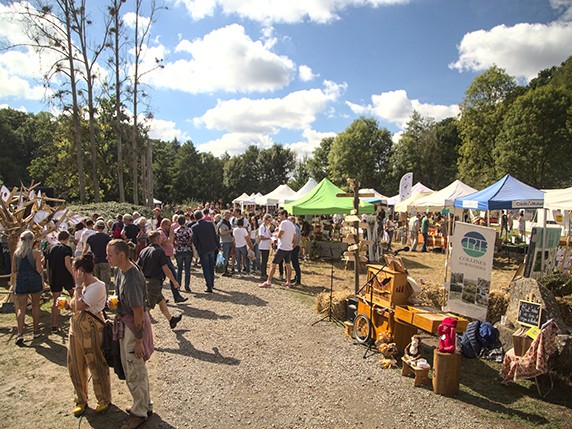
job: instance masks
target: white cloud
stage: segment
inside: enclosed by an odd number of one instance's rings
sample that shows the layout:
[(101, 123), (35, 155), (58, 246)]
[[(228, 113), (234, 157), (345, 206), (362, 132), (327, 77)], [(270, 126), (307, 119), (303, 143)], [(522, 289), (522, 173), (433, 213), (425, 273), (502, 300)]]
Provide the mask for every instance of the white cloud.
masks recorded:
[(298, 69), (300, 81), (307, 82), (313, 80), (318, 75), (315, 75), (310, 67), (305, 65), (301, 65)]
[(146, 119), (146, 125), (150, 126), (149, 132), (149, 136), (154, 139), (159, 139), (163, 141), (171, 141), (176, 138), (179, 142), (185, 142), (191, 138), (184, 132), (176, 127), (176, 123), (173, 121), (164, 120), (155, 118), (152, 119)]
[(193, 119), (196, 126), (204, 125), (209, 129), (227, 130), (231, 132), (273, 134), (277, 133), (280, 128), (306, 130), (315, 120), (317, 114), (325, 111), (329, 103), (336, 100), (347, 85), (324, 81), (324, 88), (298, 91), (289, 94), (283, 98), (261, 99), (254, 99), (246, 98), (218, 101), (216, 106), (206, 112), (203, 116)]
[[(458, 48), (459, 58), (448, 67), (462, 71), (483, 71), (494, 65), (504, 68), (509, 75), (522, 79), (530, 80), (536, 76), (540, 70), (558, 65), (569, 57), (572, 44), (572, 23), (560, 22), (555, 22), (548, 24), (533, 24), (523, 23), (510, 27), (503, 25), (496, 26), (490, 30), (480, 30), (465, 34)], [(572, 14), (569, 8), (567, 13)]]
[(184, 5), (193, 19), (198, 20), (214, 14), (218, 6), (226, 15), (235, 15), (266, 24), (275, 23), (298, 23), (306, 20), (319, 23), (327, 23), (339, 19), (339, 13), (350, 7), (377, 7), (389, 5), (406, 4), (411, 0), (173, 0), (176, 5)]
[(0, 97), (11, 97), (30, 100), (41, 100), (46, 94), (46, 89), (38, 85), (32, 87), (28, 81), (17, 76), (10, 76), (5, 67), (0, 67)]
[(231, 155), (237, 155), (243, 153), (249, 146), (254, 145), (262, 149), (270, 148), (274, 143), (274, 142), (270, 136), (262, 134), (250, 133), (228, 133), (223, 135), (218, 139), (212, 140), (205, 143), (197, 145), (197, 150), (203, 152), (211, 152), (214, 156), (219, 156), (227, 152)]
[(28, 111), (25, 106), (15, 107), (11, 106), (7, 104), (0, 104), (0, 109), (11, 109), (25, 113), (29, 112)]
[[(126, 26), (134, 31), (136, 25), (137, 14), (133, 12), (128, 12), (123, 15), (122, 19)], [(144, 17), (139, 15), (138, 19), (138, 23), (139, 32), (143, 32), (151, 23), (150, 18)]]
[(553, 8), (563, 14), (559, 17), (561, 21), (572, 21), (572, 0), (550, 0), (550, 3)]
[[(149, 75), (147, 82), (157, 88), (179, 90), (191, 93), (210, 93), (215, 91), (244, 92), (271, 91), (285, 87), (290, 81), (296, 65), (289, 58), (278, 55), (267, 49), (262, 41), (253, 41), (245, 32), (244, 28), (236, 23), (213, 31), (200, 39), (180, 41), (174, 51), (180, 54), (190, 54), (190, 58), (164, 63), (164, 68), (157, 70)], [(152, 66), (153, 58), (149, 58), (146, 67)]]
[(384, 120), (394, 123), (403, 128), (409, 119), (414, 110), (426, 117), (431, 117), (438, 121), (455, 116), (459, 113), (458, 105), (439, 105), (423, 103), (416, 99), (409, 99), (405, 90), (397, 90), (382, 93), (371, 97), (373, 103), (365, 106), (349, 102), (346, 103), (355, 114), (361, 115), (365, 115), (369, 114), (374, 115)]
[(302, 135), (306, 140), (285, 145), (296, 153), (299, 159), (301, 159), (305, 156), (311, 156), (314, 150), (319, 147), (320, 143), (324, 138), (329, 137), (334, 137), (338, 134), (334, 132), (319, 132), (315, 130), (311, 129), (307, 129), (303, 131)]

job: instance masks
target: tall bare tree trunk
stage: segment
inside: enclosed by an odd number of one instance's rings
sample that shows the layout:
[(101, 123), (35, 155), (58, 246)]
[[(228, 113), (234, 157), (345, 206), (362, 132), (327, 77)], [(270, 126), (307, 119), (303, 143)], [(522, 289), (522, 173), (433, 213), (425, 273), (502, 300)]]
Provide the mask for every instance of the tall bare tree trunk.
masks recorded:
[(140, 160), (141, 168), (141, 178), (142, 195), (143, 199), (142, 203), (143, 205), (147, 205), (147, 195), (148, 197), (147, 183), (146, 170), (147, 164), (146, 159), (146, 155), (144, 151), (142, 151), (141, 154), (141, 162)]
[(74, 133), (74, 140), (76, 148), (76, 156), (78, 172), (78, 178), (80, 202), (85, 204), (85, 175), (83, 161), (82, 134), (80, 120), (80, 115), (78, 103), (76, 80), (76, 73), (74, 63), (73, 46), (71, 36), (71, 29), (72, 25), (71, 20), (71, 13), (74, 13), (70, 9), (68, 1), (63, 2), (64, 9), (66, 28), (67, 44), (68, 56), (72, 102), (72, 117)]
[(153, 201), (154, 197), (153, 196), (154, 187), (153, 164), (153, 149), (152, 140), (148, 138), (147, 141), (147, 200), (147, 204), (149, 207), (153, 207)]

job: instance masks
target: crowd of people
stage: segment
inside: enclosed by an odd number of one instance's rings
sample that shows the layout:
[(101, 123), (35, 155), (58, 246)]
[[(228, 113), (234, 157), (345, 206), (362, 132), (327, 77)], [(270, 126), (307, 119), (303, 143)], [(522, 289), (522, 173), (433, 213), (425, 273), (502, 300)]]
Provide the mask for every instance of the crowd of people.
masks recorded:
[(121, 360), (126, 382), (133, 398), (128, 418), (122, 429), (136, 428), (144, 422), (152, 412), (148, 377), (145, 363), (154, 351), (150, 313), (157, 305), (172, 329), (177, 328), (183, 314), (172, 314), (163, 291), (163, 284), (168, 278), (174, 304), (183, 303), (189, 299), (183, 295), (199, 285), (191, 280), (191, 270), (200, 265), (205, 283), (204, 293), (215, 293), (215, 268), (219, 269), (221, 277), (248, 276), (263, 280), (261, 287), (271, 287), (277, 269), (282, 277), (286, 274), (284, 286), (291, 287), (301, 284), (301, 273), (299, 261), (304, 220), (298, 221), (282, 209), (276, 216), (257, 212), (245, 214), (240, 209), (217, 211), (207, 204), (197, 210), (178, 210), (171, 219), (163, 217), (160, 207), (154, 208), (154, 218), (148, 220), (136, 213), (117, 215), (113, 221), (107, 222), (95, 214), (77, 223), (72, 231), (62, 230), (57, 233), (57, 239), (45, 246), (29, 230), (22, 233), (12, 260), (12, 269), (16, 276), (15, 290), (17, 315), (16, 345), (24, 345), (24, 322), (28, 300), (32, 302), (33, 338), (43, 336), (39, 323), (40, 301), (46, 271), (52, 300), (51, 313), (51, 335), (61, 332), (60, 311), (66, 309), (71, 313), (69, 331), (67, 366), (76, 397), (73, 414), (78, 417), (84, 414), (88, 405), (88, 369), (91, 374), (96, 401), (95, 413), (105, 413), (112, 401), (109, 368), (102, 351), (103, 332), (106, 318), (105, 307), (115, 309), (114, 334), (119, 341)]

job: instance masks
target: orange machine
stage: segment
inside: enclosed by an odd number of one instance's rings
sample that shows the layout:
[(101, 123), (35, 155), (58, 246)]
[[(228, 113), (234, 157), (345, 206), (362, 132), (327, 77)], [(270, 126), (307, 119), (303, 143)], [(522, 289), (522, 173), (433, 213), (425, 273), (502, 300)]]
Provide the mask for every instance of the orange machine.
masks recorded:
[(418, 307), (407, 305), (412, 292), (407, 280), (407, 271), (400, 265), (391, 263), (387, 266), (368, 264), (367, 282), (357, 294), (358, 300), (356, 315), (354, 322), (354, 334), (357, 341), (363, 343), (385, 339), (389, 339), (397, 344), (399, 348), (404, 349), (410, 341), (411, 336), (415, 335), (419, 329), (435, 334), (439, 325), (445, 317), (454, 317), (458, 319), (456, 331), (460, 333), (464, 332), (469, 322), (467, 319), (429, 307)]

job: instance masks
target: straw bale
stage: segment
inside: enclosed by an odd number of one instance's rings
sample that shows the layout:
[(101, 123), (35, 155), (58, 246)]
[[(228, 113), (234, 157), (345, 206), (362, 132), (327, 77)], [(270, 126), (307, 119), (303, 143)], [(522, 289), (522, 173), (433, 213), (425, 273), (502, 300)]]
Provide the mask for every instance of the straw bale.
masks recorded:
[(502, 291), (492, 291), (489, 295), (489, 300), (487, 314), (487, 321), (493, 324), (497, 323), (501, 320), (501, 316), (505, 314), (507, 310), (509, 301), (509, 295)]
[[(346, 320), (346, 304), (349, 297), (353, 296), (353, 292), (347, 291), (337, 291), (333, 292), (332, 297), (332, 314), (336, 319), (341, 320)], [(316, 296), (314, 308), (315, 311), (320, 314), (324, 314), (329, 312), (330, 296), (329, 292), (322, 292)]]

